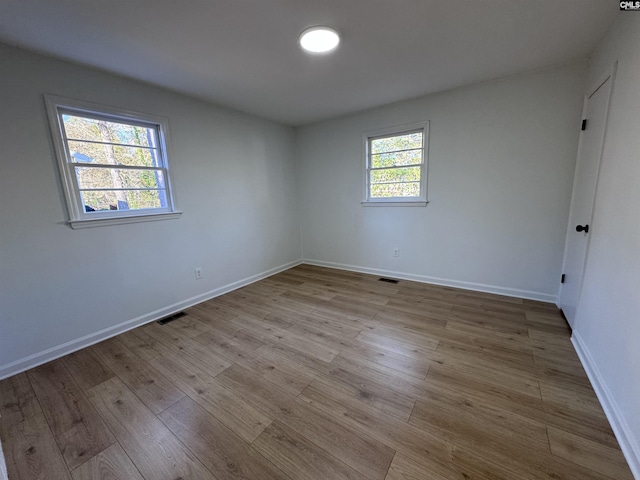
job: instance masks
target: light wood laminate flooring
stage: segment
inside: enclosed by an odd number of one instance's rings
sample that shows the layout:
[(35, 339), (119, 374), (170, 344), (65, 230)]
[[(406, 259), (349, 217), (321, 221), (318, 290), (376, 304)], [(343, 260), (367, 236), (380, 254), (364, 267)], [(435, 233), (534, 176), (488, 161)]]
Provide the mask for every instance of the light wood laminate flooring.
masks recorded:
[(386, 283), (371, 275), (302, 265), (185, 310), (187, 315), (164, 325), (154, 322), (0, 382), (0, 432), (11, 480), (59, 479), (188, 480), (430, 480), (633, 479), (615, 437), (569, 340), (570, 333), (558, 310), (551, 304), (405, 281)]

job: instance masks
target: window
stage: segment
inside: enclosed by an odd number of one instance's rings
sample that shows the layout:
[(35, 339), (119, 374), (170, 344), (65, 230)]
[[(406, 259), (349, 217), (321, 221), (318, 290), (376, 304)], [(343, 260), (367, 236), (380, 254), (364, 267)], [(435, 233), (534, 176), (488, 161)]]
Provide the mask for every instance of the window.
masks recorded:
[(376, 132), (365, 134), (366, 178), (364, 205), (423, 206), (427, 203), (426, 193), (428, 126), (427, 121), (417, 124), (407, 125)]
[(110, 224), (176, 218), (180, 213), (175, 210), (172, 197), (167, 159), (167, 121), (163, 118), (129, 112), (59, 97), (45, 96), (46, 103), (69, 213), (69, 222), (73, 228)]

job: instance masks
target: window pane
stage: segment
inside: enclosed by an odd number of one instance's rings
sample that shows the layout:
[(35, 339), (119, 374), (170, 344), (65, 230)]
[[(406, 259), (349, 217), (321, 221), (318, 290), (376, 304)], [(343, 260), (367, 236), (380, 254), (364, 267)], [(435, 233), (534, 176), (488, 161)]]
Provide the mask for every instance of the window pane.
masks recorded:
[(76, 167), (76, 173), (80, 189), (85, 189), (104, 188), (108, 189), (151, 188), (153, 189), (165, 187), (163, 172), (155, 170), (137, 170), (83, 167)]
[(412, 133), (375, 139), (371, 140), (371, 153), (373, 154), (408, 149), (413, 149), (422, 148), (423, 140), (423, 135), (422, 131)]
[(137, 126), (113, 122), (105, 120), (100, 120), (67, 114), (63, 114), (62, 118), (67, 138), (74, 139), (115, 143), (152, 147), (156, 147), (155, 128)]
[(167, 206), (166, 197), (166, 192), (163, 190), (151, 190), (137, 191), (126, 190), (122, 191), (83, 191), (81, 194), (85, 212), (90, 213), (94, 211), (125, 210), (160, 208)]
[(404, 168), (400, 168), (377, 170), (371, 171), (371, 184), (393, 182), (403, 182), (420, 181), (420, 173), (421, 167), (408, 167)]
[(422, 149), (413, 150), (398, 152), (375, 154), (371, 155), (371, 166), (375, 168), (408, 165), (413, 165), (422, 163)]
[(142, 148), (120, 146), (120, 145), (101, 144), (73, 141), (69, 141), (68, 144), (70, 154), (73, 162), (121, 165), (138, 166), (148, 166), (146, 167), (160, 166), (157, 150), (153, 150)]
[(403, 197), (420, 197), (420, 186), (419, 182), (412, 182), (410, 183), (382, 184), (377, 184), (371, 185), (371, 198), (380, 198)]

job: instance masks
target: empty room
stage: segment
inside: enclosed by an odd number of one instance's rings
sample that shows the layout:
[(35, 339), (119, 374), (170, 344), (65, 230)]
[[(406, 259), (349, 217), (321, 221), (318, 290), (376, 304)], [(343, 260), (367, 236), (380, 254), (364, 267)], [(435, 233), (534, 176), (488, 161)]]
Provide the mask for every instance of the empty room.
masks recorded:
[(93, 2), (78, 0), (0, 0), (0, 480), (617, 480), (640, 478), (640, 2), (604, 0), (248, 0)]

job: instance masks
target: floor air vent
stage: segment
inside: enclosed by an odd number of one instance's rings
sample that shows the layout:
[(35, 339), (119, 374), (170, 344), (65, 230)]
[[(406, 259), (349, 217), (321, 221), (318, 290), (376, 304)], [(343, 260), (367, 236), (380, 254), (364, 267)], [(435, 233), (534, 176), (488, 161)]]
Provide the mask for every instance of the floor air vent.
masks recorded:
[(399, 280), (392, 279), (388, 278), (381, 277), (380, 279), (379, 277), (379, 281), (395, 284), (398, 284), (399, 282)]
[(163, 325), (170, 322), (187, 315), (185, 312), (179, 312), (177, 313), (172, 315), (164, 318), (156, 322), (159, 323), (157, 324)]

